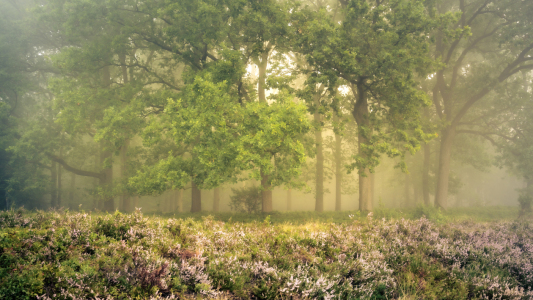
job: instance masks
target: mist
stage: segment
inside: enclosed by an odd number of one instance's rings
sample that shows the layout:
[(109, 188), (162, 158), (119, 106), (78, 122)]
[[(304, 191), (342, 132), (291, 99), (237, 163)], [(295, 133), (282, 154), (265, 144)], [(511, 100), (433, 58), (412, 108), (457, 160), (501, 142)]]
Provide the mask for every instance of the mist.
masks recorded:
[(526, 213), (533, 198), (531, 166), (532, 83), (530, 4), (521, 2), (501, 8), (512, 21), (501, 25), (503, 16), (479, 13), (486, 8), (474, 0), (470, 11), (453, 0), (428, 3), (410, 1), (411, 8), (373, 1), (267, 1), (259, 8), (251, 1), (239, 6), (217, 3), (206, 13), (194, 2), (179, 2), (172, 8), (160, 1), (111, 3), (64, 1), (2, 1), (1, 6), (0, 57), (0, 165), (0, 208), (56, 209), (134, 212), (135, 208), (154, 213), (211, 212), (334, 211), (372, 211), (376, 209), (410, 209), (422, 206), (442, 209), (491, 206), (513, 206)]

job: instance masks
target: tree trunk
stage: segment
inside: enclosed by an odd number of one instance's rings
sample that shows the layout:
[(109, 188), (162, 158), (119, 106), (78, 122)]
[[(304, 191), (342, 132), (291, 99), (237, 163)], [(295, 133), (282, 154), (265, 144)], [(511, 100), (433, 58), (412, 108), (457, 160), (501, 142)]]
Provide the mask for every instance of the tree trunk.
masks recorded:
[(262, 212), (264, 213), (271, 212), (272, 210), (272, 195), (271, 184), (270, 184), (268, 175), (264, 174), (262, 170), (261, 171), (261, 177), (262, 197)]
[(176, 202), (175, 196), (176, 194), (174, 190), (170, 190), (169, 193), (169, 211), (171, 212), (175, 212), (176, 210), (177, 203)]
[[(127, 152), (129, 145), (130, 141), (126, 137), (124, 144), (121, 148), (120, 152), (121, 158), (121, 166), (120, 168), (121, 172), (120, 177), (124, 182), (124, 178), (126, 178), (127, 162), (128, 162), (127, 157)], [(127, 54), (123, 53), (119, 55), (119, 59), (121, 63), (121, 67), (123, 82), (126, 85), (129, 81), (128, 76), (128, 72), (126, 64), (126, 55)], [(121, 210), (125, 212), (132, 212), (130, 196), (124, 192), (121, 196)]]
[(430, 145), (426, 143), (423, 147), (424, 149), (423, 169), (422, 172), (422, 189), (424, 205), (426, 206), (430, 206), (431, 205), (430, 201), (429, 178), (431, 151)]
[(359, 211), (373, 211), (373, 196), (372, 183), (374, 175), (370, 173), (368, 169), (363, 169), (364, 174), (359, 173)]
[(158, 213), (161, 213), (166, 212), (166, 206), (167, 198), (165, 194), (166, 193), (164, 193), (159, 196), (158, 206), (158, 210), (157, 208)]
[(8, 210), (8, 196), (7, 191), (5, 188), (1, 188), (3, 189), (0, 189), (0, 210)]
[(167, 191), (166, 193), (165, 200), (165, 208), (164, 212), (167, 213), (172, 211), (171, 205), (172, 199), (172, 195), (171, 191)]
[(437, 175), (437, 182), (435, 198), (435, 204), (436, 206), (445, 210), (448, 208), (448, 196), (449, 178), (451, 158), (451, 152), (453, 144), (453, 140), (455, 136), (455, 128), (451, 127), (447, 127), (449, 128), (442, 130), (441, 141), (439, 159), (439, 167)]
[(57, 208), (61, 208), (62, 204), (62, 168), (61, 164), (57, 164), (58, 169), (57, 170)]
[[(528, 203), (520, 203), (521, 208), (520, 215), (520, 216), (524, 216), (523, 215), (531, 212), (532, 208), (532, 203), (530, 202), (526, 202)], [(529, 178), (526, 177), (526, 192), (529, 196), (529, 197), (533, 198), (533, 179)]]
[(119, 58), (121, 65), (121, 70), (123, 79), (123, 83), (126, 84), (129, 82), (128, 77), (128, 75), (126, 63), (126, 54), (124, 53), (120, 54), (119, 53)]
[(213, 211), (215, 212), (219, 212), (220, 198), (220, 188), (218, 187), (214, 189), (213, 206)]
[[(62, 166), (61, 164), (57, 164), (57, 208), (61, 208), (62, 204)], [(59, 151), (59, 157), (62, 158), (63, 154), (63, 150), (61, 145)], [(61, 143), (63, 140), (63, 136), (61, 136)]]
[(413, 202), (414, 206), (417, 206), (419, 202), (419, 187), (415, 178), (411, 178), (411, 184), (413, 188)]
[(76, 205), (75, 206), (74, 200), (75, 188), (76, 174), (72, 173), (71, 174), (71, 179), (70, 184), (68, 202), (69, 200), (69, 208), (72, 210), (79, 210), (79, 208), (76, 203)]
[(133, 202), (134, 202), (133, 205), (134, 209), (139, 208), (139, 204), (140, 196), (135, 196)]
[[(104, 169), (105, 176), (102, 177), (99, 181), (100, 186), (104, 191), (104, 195), (102, 201), (102, 205), (101, 209), (104, 211), (111, 212), (115, 211), (114, 198), (112, 195), (112, 191), (113, 169), (111, 165), (110, 167)], [(100, 155), (100, 163), (104, 168), (105, 161), (112, 158), (112, 152), (108, 151), (101, 150)]]
[(316, 154), (316, 172), (315, 189), (316, 187), (315, 196), (316, 201), (315, 204), (315, 212), (323, 212), (324, 208), (324, 190), (323, 186), (324, 182), (324, 165), (323, 144), (322, 129), (320, 125), (321, 120), (321, 116), (318, 111), (319, 101), (319, 97), (315, 95), (315, 105), (317, 106), (316, 110), (314, 114), (314, 120), (319, 126), (315, 132)]
[[(121, 172), (120, 176), (124, 183), (127, 176), (127, 165), (128, 161), (127, 156), (127, 151), (130, 143), (129, 139), (126, 139), (124, 144), (121, 148), (121, 153), (120, 151), (121, 159), (121, 166), (120, 168)], [(124, 193), (121, 196), (121, 203), (122, 205), (121, 210), (128, 213), (132, 212), (130, 195), (126, 192), (122, 192)]]
[(289, 188), (287, 191), (287, 211), (291, 211), (292, 209), (292, 189)]
[(51, 196), (50, 207), (55, 208), (57, 208), (57, 165), (55, 161), (52, 161), (51, 166), (51, 187), (50, 185), (51, 192)]
[(405, 173), (404, 176), (404, 183), (405, 201), (405, 207), (412, 207), (411, 199), (410, 194), (410, 178), (409, 174)]
[(191, 204), (191, 212), (201, 212), (202, 209), (201, 204), (201, 192), (193, 181), (191, 181), (191, 191), (192, 189), (191, 199), (192, 203)]
[[(99, 181), (100, 185), (104, 190), (103, 203), (103, 208), (102, 206), (103, 211), (112, 212), (115, 210), (114, 197), (110, 194), (112, 194), (112, 189), (113, 171), (111, 167), (105, 169), (105, 176)], [(109, 158), (113, 155), (108, 151), (102, 151), (102, 162), (107, 158)]]
[[(368, 119), (369, 110), (368, 105), (368, 101), (365, 89), (361, 81), (356, 85), (357, 89), (356, 92), (352, 86), (352, 91), (357, 100), (353, 109), (352, 114), (358, 126), (358, 154), (364, 159), (368, 157), (363, 150), (363, 145), (368, 143), (371, 133), (370, 123)], [(368, 168), (358, 169), (359, 181), (359, 210), (364, 211), (373, 211), (373, 174), (371, 174)]]
[(258, 97), (260, 102), (263, 102), (267, 103), (266, 96), (266, 76), (269, 51), (267, 51), (261, 54), (261, 61), (258, 61), (257, 66), (258, 64)]
[(335, 211), (341, 211), (341, 206), (342, 194), (341, 195), (342, 178), (343, 174), (342, 169), (342, 138), (337, 132), (335, 135), (335, 168), (336, 188), (336, 192)]
[[(115, 209), (114, 198), (112, 194), (113, 169), (111, 165), (109, 168), (105, 168), (104, 173), (106, 174), (100, 180), (100, 186), (105, 190), (104, 194), (103, 205), (103, 210), (109, 212), (113, 212)], [(102, 78), (103, 88), (108, 88), (111, 84), (110, 66), (104, 66), (102, 70)], [(106, 151), (102, 141), (100, 144), (101, 149), (100, 156), (100, 165), (104, 166), (106, 160), (111, 161), (113, 155), (111, 151)]]
[[(261, 61), (257, 60), (258, 72), (258, 97), (260, 102), (268, 103), (266, 99), (266, 74), (268, 61), (269, 51), (266, 51), (261, 54)], [(261, 176), (262, 198), (262, 212), (272, 212), (272, 194), (271, 185), (269, 181), (268, 175), (264, 174), (262, 169), (261, 172)]]
[(184, 212), (183, 211), (183, 190), (178, 190), (180, 191), (176, 191), (176, 197), (177, 211), (180, 213)]
[[(100, 149), (98, 146), (98, 151), (94, 156), (94, 167), (95, 171), (97, 171), (101, 170), (100, 161)], [(95, 210), (99, 209), (99, 207), (100, 197), (95, 193), (94, 192), (93, 198), (93, 205), (92, 209)], [(99, 180), (100, 179), (94, 178), (93, 179), (93, 183), (92, 181), (94, 191), (98, 188)]]

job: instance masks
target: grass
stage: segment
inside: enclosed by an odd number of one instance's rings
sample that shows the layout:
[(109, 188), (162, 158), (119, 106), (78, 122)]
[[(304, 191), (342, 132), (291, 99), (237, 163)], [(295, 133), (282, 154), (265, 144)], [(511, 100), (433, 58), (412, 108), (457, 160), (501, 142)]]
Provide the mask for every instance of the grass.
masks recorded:
[[(250, 223), (263, 221), (269, 215), (271, 224), (281, 224), (288, 223), (292, 224), (321, 223), (344, 224), (357, 220), (364, 221), (367, 217), (367, 213), (362, 213), (359, 211), (340, 211), (342, 212), (328, 211), (320, 213), (312, 211), (282, 212), (259, 213), (251, 214), (247, 213), (225, 212), (220, 212), (216, 213), (208, 211), (197, 213), (169, 213), (163, 214), (154, 212), (147, 214), (155, 217), (176, 218), (186, 219), (189, 218), (199, 221), (204, 217), (213, 216), (215, 220), (225, 222), (235, 222)], [(385, 218), (386, 220), (397, 219), (402, 219), (415, 220), (424, 216), (431, 221), (439, 223), (468, 221), (475, 222), (493, 222), (512, 221), (518, 219), (518, 207), (513, 207), (505, 206), (453, 208), (445, 211), (431, 207), (419, 206), (415, 208), (401, 209), (390, 209), (379, 207), (373, 211), (373, 217), (377, 219)]]

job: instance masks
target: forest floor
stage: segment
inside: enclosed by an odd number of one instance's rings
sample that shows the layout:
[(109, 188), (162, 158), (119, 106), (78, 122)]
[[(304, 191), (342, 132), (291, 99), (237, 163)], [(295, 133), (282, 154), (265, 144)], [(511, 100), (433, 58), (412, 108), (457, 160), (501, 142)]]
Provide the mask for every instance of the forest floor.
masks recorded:
[(409, 210), (377, 209), (370, 215), (353, 212), (276, 212), (269, 214), (250, 214), (212, 213), (164, 215), (143, 215), (139, 210), (132, 214), (18, 210), (0, 211), (0, 299), (285, 299), (531, 299), (533, 294), (533, 222), (529, 219), (517, 220), (518, 208), (492, 207), (442, 211), (421, 207)]

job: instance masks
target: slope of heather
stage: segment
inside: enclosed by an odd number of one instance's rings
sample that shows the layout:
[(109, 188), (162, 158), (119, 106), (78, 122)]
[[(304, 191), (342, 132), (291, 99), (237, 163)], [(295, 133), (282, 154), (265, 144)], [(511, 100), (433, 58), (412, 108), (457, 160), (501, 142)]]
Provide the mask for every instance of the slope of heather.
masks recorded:
[(142, 216), (140, 211), (130, 215), (119, 213), (104, 215), (90, 213), (6, 211), (0, 213), (0, 299), (172, 299), (195, 298), (242, 299), (528, 299), (533, 298), (533, 227), (528, 221), (472, 222), (434, 222), (423, 217), (415, 220), (360, 217), (347, 218), (348, 214), (342, 213), (343, 222), (272, 223), (269, 218), (251, 222), (219, 221), (209, 215), (199, 220)]

